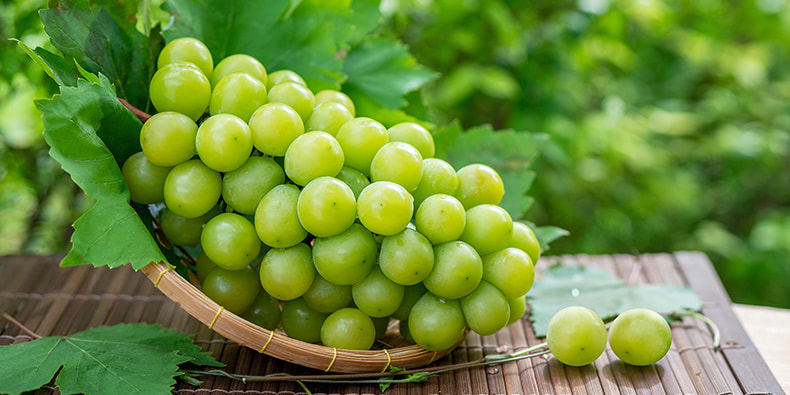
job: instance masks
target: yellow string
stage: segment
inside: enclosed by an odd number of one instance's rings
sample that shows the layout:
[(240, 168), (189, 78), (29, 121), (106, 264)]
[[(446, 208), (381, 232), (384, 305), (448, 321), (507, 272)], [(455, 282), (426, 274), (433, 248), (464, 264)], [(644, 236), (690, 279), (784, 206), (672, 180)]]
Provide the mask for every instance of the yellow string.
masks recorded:
[(224, 306), (222, 306), (221, 305), (212, 321), (208, 327), (210, 329), (212, 329), (215, 323), (220, 315), (220, 313), (224, 310)]
[(437, 355), (437, 352), (434, 352), (432, 356), (432, 357), (427, 364), (429, 364), (433, 362)]
[(263, 353), (270, 343), (271, 342), (274, 335), (274, 331), (270, 331), (270, 335), (267, 341), (263, 346), (259, 352), (259, 353)]
[(332, 360), (329, 365), (324, 371), (327, 372), (329, 372), (335, 362), (335, 361), (337, 357), (337, 348), (333, 348), (333, 356)]
[(173, 266), (169, 266), (164, 270), (160, 272), (157, 279), (154, 284), (154, 288), (158, 288), (158, 285), (162, 278), (165, 273), (169, 271), (174, 270), (174, 268)]
[(391, 357), (387, 349), (383, 349), (383, 350), (386, 355), (388, 359), (388, 361), (386, 365), (381, 372), (383, 373), (387, 371), (391, 364)]

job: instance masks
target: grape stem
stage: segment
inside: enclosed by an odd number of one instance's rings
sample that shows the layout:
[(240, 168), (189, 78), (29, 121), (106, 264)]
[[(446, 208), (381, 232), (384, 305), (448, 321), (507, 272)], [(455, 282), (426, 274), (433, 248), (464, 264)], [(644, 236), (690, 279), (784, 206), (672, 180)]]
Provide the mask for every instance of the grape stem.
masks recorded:
[(129, 102), (122, 98), (118, 98), (119, 101), (128, 109), (143, 123), (145, 123), (151, 116), (151, 115), (139, 109), (138, 109), (129, 103)]
[(9, 314), (4, 312), (1, 316), (16, 326), (21, 330), (30, 336), (35, 339), (39, 339), (43, 337), (42, 336), (34, 332), (18, 321)]
[(695, 318), (700, 320), (704, 322), (708, 325), (712, 332), (713, 336), (713, 348), (716, 349), (720, 348), (720, 337), (721, 339), (720, 331), (717, 325), (708, 317), (704, 315), (699, 312), (690, 310), (681, 310), (675, 314), (680, 317), (686, 316)]

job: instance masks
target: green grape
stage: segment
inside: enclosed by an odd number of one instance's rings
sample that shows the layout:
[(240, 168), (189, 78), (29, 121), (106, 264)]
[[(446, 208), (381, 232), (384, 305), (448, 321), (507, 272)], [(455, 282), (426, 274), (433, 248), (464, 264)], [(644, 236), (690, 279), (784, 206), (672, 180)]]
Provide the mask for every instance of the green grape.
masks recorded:
[(264, 154), (272, 156), (284, 156), (287, 149), (293, 140), (304, 133), (304, 125), (302, 120), (297, 112), (286, 104), (278, 103), (267, 103), (256, 110), (250, 118), (249, 123), (252, 134), (254, 147)]
[(343, 167), (340, 171), (335, 177), (349, 185), (352, 190), (354, 194), (355, 198), (358, 198), (362, 190), (370, 184), (369, 179), (362, 173), (357, 170), (353, 169), (349, 167)]
[(435, 147), (432, 135), (422, 126), (413, 122), (402, 122), (393, 126), (388, 129), (388, 134), (391, 141), (397, 141), (407, 143), (417, 149), (423, 158), (432, 158), (435, 154)]
[(508, 300), (510, 315), (507, 325), (511, 325), (515, 323), (521, 319), (524, 315), (526, 311), (526, 298), (522, 296)]
[(204, 215), (216, 206), (221, 194), (221, 176), (215, 171), (208, 168), (199, 160), (195, 159), (179, 164), (172, 169), (166, 179), (164, 189), (164, 198), (166, 206), (176, 214), (186, 218), (194, 218)]
[(482, 256), (483, 264), (483, 279), (489, 282), (495, 286), (504, 294), (506, 298), (511, 299), (525, 295), (532, 287), (534, 280), (534, 267), (528, 255), (521, 250), (516, 248), (509, 247), (488, 255)]
[(195, 271), (198, 278), (203, 281), (208, 273), (216, 267), (216, 264), (208, 258), (205, 254), (205, 252), (201, 251), (196, 259), (196, 269)]
[(197, 124), (190, 118), (182, 114), (170, 111), (156, 113), (144, 123), (140, 133), (140, 142), (142, 151), (151, 162), (161, 167), (171, 167), (191, 159), (196, 153), (195, 141), (198, 128)]
[(208, 79), (199, 68), (190, 63), (172, 63), (165, 66), (156, 71), (151, 80), (149, 88), (150, 98), (152, 103), (158, 112), (171, 111), (181, 113), (196, 121), (203, 115), (209, 104), (211, 92), (210, 84)]
[(403, 186), (406, 190), (410, 192), (417, 188), (422, 175), (422, 158), (419, 152), (412, 146), (406, 143), (400, 142), (389, 142), (380, 148), (372, 160), (370, 171), (372, 181), (391, 181)]
[(265, 85), (267, 81), (267, 72), (264, 66), (254, 57), (244, 54), (235, 54), (227, 57), (220, 61), (215, 68), (211, 76), (211, 85), (216, 86), (221, 79), (226, 76), (233, 73), (240, 72), (245, 73), (256, 79)]
[(315, 240), (313, 248), (313, 261), (319, 274), (328, 281), (340, 285), (351, 285), (365, 278), (375, 265), (378, 252), (378, 246), (372, 234), (359, 224), (354, 223), (345, 231), (335, 236), (324, 238), (319, 237)]
[(397, 310), (401, 303), (404, 293), (404, 286), (396, 283), (391, 280), (384, 275), (379, 267), (375, 265), (366, 277), (360, 281), (352, 285), (352, 296), (356, 307), (366, 314), (372, 317), (388, 317)]
[(285, 171), (289, 178), (295, 183), (303, 186), (314, 179), (323, 176), (336, 176), (343, 167), (344, 159), (341, 147), (333, 136), (321, 131), (312, 131), (299, 136), (290, 144), (285, 153), (284, 162)]
[(322, 343), (328, 347), (356, 350), (366, 350), (371, 348), (376, 338), (376, 329), (372, 319), (360, 310), (353, 308), (343, 308), (329, 315), (324, 322), (320, 331), (320, 338)]
[(357, 203), (357, 212), (361, 223), (372, 232), (382, 235), (394, 235), (404, 230), (411, 219), (413, 212), (413, 197), (399, 184), (387, 181), (380, 181), (369, 184), (360, 194)]
[(317, 103), (310, 117), (306, 122), (306, 129), (312, 131), (323, 131), (335, 136), (342, 125), (354, 117), (346, 107), (339, 103), (333, 102)]
[(229, 270), (242, 270), (258, 256), (261, 247), (261, 243), (257, 236), (253, 225), (243, 216), (232, 213), (221, 213), (208, 221), (205, 225), (201, 234), (201, 244), (206, 255), (220, 267)]
[(371, 317), (374, 324), (375, 330), (375, 339), (377, 340), (381, 339), (385, 336), (389, 326), (390, 318), (388, 317)]
[(267, 78), (266, 85), (267, 90), (271, 90), (275, 85), (285, 82), (293, 82), (303, 86), (307, 88), (307, 84), (301, 76), (295, 72), (290, 70), (280, 70), (270, 73)]
[(305, 230), (317, 237), (330, 237), (341, 233), (350, 227), (356, 216), (356, 203), (353, 192), (348, 185), (333, 177), (323, 176), (310, 181), (302, 190), (297, 201), (297, 212), (299, 220)]
[(171, 169), (167, 167), (161, 167), (154, 164), (149, 161), (141, 151), (130, 156), (124, 163), (122, 167), (122, 174), (130, 193), (130, 197), (131, 201), (142, 204), (149, 204), (161, 202), (164, 198), (164, 189), (165, 181)]
[(481, 258), (472, 246), (461, 241), (454, 241), (434, 246), (434, 267), (432, 272), (422, 281), (426, 288), (432, 293), (439, 297), (453, 299), (457, 299), (469, 294), (475, 289), (481, 280), (483, 272)]
[(661, 314), (651, 310), (642, 308), (628, 310), (617, 316), (610, 326), (609, 331), (609, 345), (617, 357), (627, 364), (638, 366), (645, 366), (650, 365), (662, 359), (669, 350), (672, 342), (672, 335), (670, 326)]
[(554, 315), (548, 325), (546, 337), (550, 351), (560, 362), (572, 366), (582, 366), (590, 364), (600, 356), (606, 347), (607, 339), (607, 333), (603, 321), (595, 312), (587, 308), (579, 306), (571, 306), (561, 310)]
[(315, 106), (315, 99), (313, 93), (305, 86), (296, 82), (289, 82), (288, 81), (278, 83), (271, 88), (268, 93), (268, 98), (271, 103), (283, 103), (293, 108), (299, 115), (302, 120), (309, 119)]
[(462, 234), (466, 225), (466, 213), (463, 206), (457, 199), (450, 195), (442, 194), (437, 194), (429, 197), (422, 202), (417, 210), (415, 217), (415, 223), (416, 229), (426, 237), (434, 244), (440, 244), (451, 241), (457, 240)]
[(464, 230), (459, 239), (466, 242), (475, 248), (481, 256), (506, 248), (511, 238), (513, 227), (513, 222), (506, 210), (498, 206), (487, 204), (482, 204), (471, 208), (466, 211), (466, 222)]
[(414, 339), (409, 330), (409, 327), (408, 320), (399, 320), (399, 332), (402, 338), (405, 340), (409, 343), (413, 344), (417, 343), (414, 340)]
[(334, 90), (323, 90), (315, 94), (316, 105), (317, 104), (328, 102), (333, 102), (338, 103), (342, 105), (347, 108), (353, 117), (355, 116), (355, 107), (353, 102), (348, 96), (341, 92)]
[(173, 40), (163, 47), (158, 56), (157, 63), (157, 68), (160, 69), (169, 64), (185, 62), (190, 63), (198, 67), (205, 76), (211, 77), (214, 64), (211, 53), (204, 43), (197, 39), (189, 37), (178, 38)]
[(510, 241), (508, 246), (518, 248), (527, 253), (534, 265), (535, 263), (536, 265), (541, 254), (539, 241), (530, 227), (523, 223), (514, 221), (513, 224), (513, 229)]
[(197, 218), (185, 218), (174, 213), (170, 210), (165, 208), (162, 213), (160, 224), (163, 232), (168, 241), (173, 245), (195, 247), (200, 243), (200, 239), (203, 227), (207, 221), (220, 213), (220, 207), (216, 206), (207, 213)]
[(406, 321), (413, 306), (427, 291), (425, 287), (421, 282), (413, 285), (407, 286), (404, 289), (404, 295), (400, 305), (396, 311), (391, 316), (395, 319), (403, 321)]
[(422, 170), (422, 176), (417, 187), (412, 193), (415, 200), (415, 206), (419, 206), (422, 202), (430, 196), (438, 194), (455, 195), (458, 184), (458, 177), (455, 170), (450, 164), (443, 160), (435, 158), (423, 159)]
[(351, 285), (341, 285), (335, 284), (325, 279), (317, 273), (311, 286), (303, 296), (306, 303), (313, 309), (319, 312), (326, 313), (330, 313), (350, 305), (352, 301)]
[(262, 261), (260, 269), (260, 280), (264, 290), (271, 295), (280, 300), (291, 300), (302, 296), (312, 285), (316, 272), (312, 262), (312, 255), (310, 247), (305, 244), (299, 244), (285, 249), (272, 249), (266, 253)]
[(401, 232), (394, 235), (384, 237), (381, 243), (381, 248), (379, 254), (379, 265), (383, 273), (393, 282), (403, 285), (413, 285), (419, 283), (430, 274), (434, 264), (434, 257), (433, 248), (429, 240), (419, 232), (412, 229), (406, 228)]
[(369, 118), (361, 117), (350, 120), (341, 126), (336, 135), (336, 139), (340, 143), (345, 155), (345, 165), (360, 171), (365, 175), (369, 175), (372, 160), (380, 148), (388, 142), (387, 130), (378, 122)]
[(229, 172), (238, 168), (246, 162), (252, 151), (253, 145), (251, 132), (249, 127), (243, 120), (232, 114), (217, 114), (205, 120), (198, 129), (196, 140), (196, 149), (201, 160), (210, 168), (219, 172)]
[(255, 110), (267, 102), (267, 92), (264, 84), (257, 79), (245, 73), (237, 72), (228, 75), (222, 78), (213, 88), (210, 100), (209, 110), (211, 115), (226, 113), (234, 115), (247, 122)]
[(458, 183), (458, 187), (455, 195), (467, 210), (480, 204), (487, 204), (498, 205), (501, 201), (504, 194), (504, 185), (498, 173), (493, 169), (488, 166), (480, 164), (471, 164), (462, 168), (457, 171)]
[(236, 314), (241, 314), (252, 306), (260, 289), (260, 285), (255, 270), (247, 266), (241, 270), (227, 270), (217, 266), (208, 273), (204, 279), (202, 285), (202, 290), (204, 294), (227, 310)]
[(510, 309), (508, 301), (502, 293), (494, 286), (483, 280), (474, 291), (460, 299), (460, 302), (464, 316), (466, 325), (472, 330), (477, 333), (484, 336), (491, 335), (495, 333), (506, 326), (510, 318)]
[(309, 307), (302, 297), (284, 303), (282, 307), (281, 321), (283, 329), (289, 337), (302, 341), (315, 343), (321, 340), (321, 328), (328, 314), (315, 311)]
[(415, 304), (412, 308), (408, 320), (409, 332), (417, 344), (429, 351), (441, 351), (449, 348), (456, 344), (464, 335), (465, 324), (461, 306), (458, 300), (440, 298), (427, 291)]
[(298, 244), (307, 237), (307, 232), (299, 221), (297, 213), (297, 202), (299, 195), (299, 189), (294, 185), (281, 184), (271, 189), (261, 200), (256, 209), (254, 218), (255, 228), (259, 238), (267, 245), (274, 248), (287, 248)]
[(283, 169), (271, 158), (267, 157), (251, 156), (240, 168), (224, 174), (222, 182), (222, 199), (234, 210), (242, 214), (249, 215), (254, 214), (260, 201), (271, 189), (284, 182), (285, 176)]
[(254, 324), (270, 330), (274, 330), (279, 326), (281, 314), (281, 309), (278, 300), (268, 294), (264, 290), (260, 290), (254, 302), (241, 316), (241, 317)]

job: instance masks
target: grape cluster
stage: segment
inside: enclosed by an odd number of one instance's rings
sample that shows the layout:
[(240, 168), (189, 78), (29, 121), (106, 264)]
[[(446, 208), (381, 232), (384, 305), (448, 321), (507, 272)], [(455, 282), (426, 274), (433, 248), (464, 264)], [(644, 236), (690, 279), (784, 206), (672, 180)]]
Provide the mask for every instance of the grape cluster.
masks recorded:
[(532, 230), (498, 206), (505, 192), (500, 175), (485, 164), (472, 164), (457, 170), (444, 160), (436, 158), (432, 135), (418, 123), (406, 122), (387, 128), (372, 118), (356, 116), (354, 103), (340, 91), (326, 90), (314, 94), (299, 75), (287, 69), (269, 73), (254, 57), (238, 54), (223, 59), (214, 67), (212, 55), (203, 43), (190, 37), (170, 41), (158, 57), (158, 69), (150, 83), (150, 99), (158, 112), (144, 123), (140, 137), (142, 151), (129, 158), (122, 167), (133, 201), (142, 204), (165, 202), (159, 223), (170, 244), (202, 248), (195, 267), (204, 293), (229, 310), (271, 330), (280, 325), (291, 338), (347, 349), (368, 349), (386, 330), (391, 318), (400, 320), (400, 334), (427, 349), (437, 351), (452, 347), (468, 329), (487, 336), (520, 319), (525, 310), (524, 296), (531, 287), (540, 248)]

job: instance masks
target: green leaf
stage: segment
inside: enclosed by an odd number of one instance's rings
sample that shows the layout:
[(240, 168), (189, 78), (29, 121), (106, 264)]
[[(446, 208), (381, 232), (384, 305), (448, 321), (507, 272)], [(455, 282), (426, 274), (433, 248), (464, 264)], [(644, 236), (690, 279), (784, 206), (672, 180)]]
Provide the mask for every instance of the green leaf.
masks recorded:
[(514, 220), (521, 219), (534, 201), (532, 197), (526, 195), (534, 178), (534, 171), (529, 169), (537, 154), (540, 146), (546, 139), (546, 135), (509, 130), (495, 131), (488, 125), (479, 126), (463, 132), (457, 122), (434, 132), (434, 138), (436, 145), (436, 157), (443, 158), (453, 165), (457, 169), (472, 163), (481, 163), (492, 167), (500, 174), (505, 186), (505, 195), (500, 205), (510, 213)]
[(32, 49), (22, 42), (17, 40), (18, 45), (27, 53), (30, 58), (36, 62), (58, 85), (75, 86), (78, 77), (78, 73), (75, 67), (75, 63), (70, 60), (39, 47)]
[(75, 232), (72, 236), (72, 248), (61, 264), (65, 266), (90, 263), (96, 266), (106, 265), (113, 267), (129, 262), (136, 271), (151, 262), (165, 261), (161, 251), (136, 212), (129, 204), (129, 192), (119, 167), (129, 156), (140, 149), (139, 142), (140, 121), (117, 100), (113, 87), (105, 76), (100, 75), (100, 85), (79, 79), (76, 87), (61, 86), (60, 94), (51, 99), (38, 101), (37, 106), (43, 115), (45, 129), (44, 137), (51, 148), (50, 154), (63, 168), (86, 194), (96, 200), (95, 204), (74, 223)]
[(179, 374), (178, 365), (187, 362), (211, 366), (224, 366), (193, 343), (187, 335), (155, 325), (141, 324), (120, 325), (91, 329), (68, 336), (43, 338), (24, 343), (0, 347), (0, 392), (14, 394), (37, 389), (50, 382), (57, 372), (55, 383), (62, 394), (84, 393), (89, 395), (110, 393), (127, 394), (141, 394), (170, 393), (175, 383), (174, 377)]
[(542, 276), (534, 285), (527, 295), (527, 300), (531, 307), (530, 316), (537, 337), (545, 336), (548, 323), (557, 311), (570, 306), (584, 306), (594, 311), (605, 320), (613, 319), (622, 312), (634, 308), (646, 308), (667, 315), (685, 310), (699, 311), (702, 302), (690, 287), (656, 284), (628, 285), (609, 271), (603, 268), (591, 266), (563, 265), (558, 264), (542, 270)]
[(531, 223), (527, 223), (533, 230), (538, 240), (541, 247), (541, 252), (544, 253), (550, 249), (550, 243), (560, 238), (570, 235), (570, 232), (562, 228), (554, 226), (544, 226), (538, 227)]

